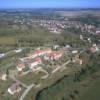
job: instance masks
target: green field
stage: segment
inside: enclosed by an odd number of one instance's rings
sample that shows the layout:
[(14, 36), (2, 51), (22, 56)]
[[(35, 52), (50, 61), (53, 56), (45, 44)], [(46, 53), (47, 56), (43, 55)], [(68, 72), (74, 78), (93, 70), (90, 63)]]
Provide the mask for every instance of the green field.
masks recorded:
[(16, 44), (16, 39), (13, 37), (8, 37), (4, 36), (6, 37), (0, 37), (0, 45), (11, 45)]
[(33, 73), (30, 73), (24, 76), (20, 77), (18, 77), (18, 81), (19, 80), (24, 83), (28, 85), (30, 85), (31, 84), (39, 81), (42, 75), (43, 77), (44, 73), (40, 72), (42, 73), (31, 72)]
[(85, 94), (81, 96), (79, 100), (100, 100), (100, 80), (97, 80), (94, 85), (90, 88), (88, 90)]

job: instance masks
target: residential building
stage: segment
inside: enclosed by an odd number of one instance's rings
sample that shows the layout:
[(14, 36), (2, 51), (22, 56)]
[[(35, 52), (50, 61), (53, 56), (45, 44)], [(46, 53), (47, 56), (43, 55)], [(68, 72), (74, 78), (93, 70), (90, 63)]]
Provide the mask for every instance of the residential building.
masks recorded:
[(76, 64), (82, 65), (83, 62), (82, 59), (76, 58), (78, 59), (73, 59), (72, 62)]
[(19, 83), (15, 83), (10, 87), (9, 86), (8, 91), (11, 95), (15, 95), (13, 94), (17, 93), (21, 91), (21, 87), (20, 87)]
[(1, 55), (0, 53), (0, 58), (2, 58), (6, 55), (3, 53)]
[(57, 60), (62, 57), (63, 53), (62, 52), (58, 52), (54, 51), (48, 55), (51, 61), (52, 60)]
[(40, 58), (35, 58), (34, 60), (29, 62), (29, 66), (31, 70), (32, 69), (36, 66), (42, 63), (42, 59)]

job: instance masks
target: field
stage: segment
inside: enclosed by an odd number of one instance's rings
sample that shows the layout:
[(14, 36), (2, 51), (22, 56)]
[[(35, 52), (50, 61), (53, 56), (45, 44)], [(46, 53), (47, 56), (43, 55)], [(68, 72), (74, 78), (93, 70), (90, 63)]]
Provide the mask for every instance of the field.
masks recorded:
[(81, 96), (79, 100), (99, 100), (100, 98), (100, 79), (98, 80), (97, 80), (93, 86), (89, 88), (87, 92), (83, 95)]
[(19, 80), (27, 85), (29, 85), (33, 83), (35, 83), (39, 81), (42, 75), (43, 77), (44, 73), (39, 73), (33, 72), (31, 73), (30, 73), (24, 76), (20, 77), (18, 77), (18, 81)]
[[(36, 100), (48, 100), (46, 99), (51, 100), (99, 100), (100, 96), (99, 94), (100, 92), (100, 72), (99, 74), (99, 78), (97, 79), (93, 79), (91, 76), (87, 78), (81, 82), (74, 82), (72, 81), (72, 77), (70, 77), (66, 76), (62, 78), (62, 79), (58, 81), (54, 84), (49, 87), (48, 87), (44, 89), (38, 93), (37, 98)], [(96, 74), (92, 75), (95, 76), (95, 75)]]
[(58, 12), (61, 16), (72, 17), (82, 16), (83, 14), (83, 16), (86, 15), (91, 14), (89, 15), (98, 16), (99, 18), (100, 15), (100, 11), (96, 11), (88, 10), (84, 11), (86, 10), (82, 11), (81, 10), (79, 11), (57, 11), (57, 14)]
[(8, 36), (2, 37), (1, 35), (0, 40), (0, 45), (12, 45), (16, 44), (16, 39), (13, 37), (6, 37)]

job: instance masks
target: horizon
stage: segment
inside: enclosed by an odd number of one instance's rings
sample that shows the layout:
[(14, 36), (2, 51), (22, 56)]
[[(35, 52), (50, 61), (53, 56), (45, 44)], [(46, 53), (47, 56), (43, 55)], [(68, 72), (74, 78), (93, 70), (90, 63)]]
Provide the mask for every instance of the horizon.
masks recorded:
[(4, 1), (0, 1), (0, 9), (28, 9), (26, 8), (31, 9), (37, 8), (36, 9), (40, 8), (40, 9), (44, 8), (42, 9), (47, 8), (60, 8), (73, 9), (77, 9), (84, 8), (82, 9), (87, 8), (100, 8), (100, 1), (98, 0), (87, 0), (89, 1), (85, 0), (50, 0), (52, 1), (48, 0), (33, 0), (35, 1), (31, 0), (2, 0)]

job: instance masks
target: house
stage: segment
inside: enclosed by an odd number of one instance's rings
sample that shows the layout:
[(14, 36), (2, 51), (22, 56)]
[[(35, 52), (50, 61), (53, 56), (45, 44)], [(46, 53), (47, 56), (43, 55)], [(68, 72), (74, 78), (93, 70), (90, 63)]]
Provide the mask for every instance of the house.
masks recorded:
[(35, 53), (36, 54), (39, 56), (50, 53), (52, 52), (51, 48), (46, 48), (42, 50), (36, 50)]
[(0, 72), (0, 80), (4, 80), (3, 81), (7, 80), (7, 74), (1, 71)]
[(28, 54), (28, 57), (31, 59), (33, 59), (37, 57), (38, 55), (38, 53), (34, 53), (32, 54)]
[(65, 47), (66, 49), (70, 49), (71, 47), (71, 46), (67, 44)]
[(53, 54), (52, 58), (55, 60), (57, 60), (62, 57), (62, 53), (55, 53), (57, 54)]
[(83, 62), (82, 59), (76, 58), (78, 59), (73, 59), (72, 62), (76, 64), (82, 65)]
[(96, 35), (99, 35), (100, 34), (100, 30), (97, 30), (96, 33)]
[(45, 47), (44, 52), (47, 54), (52, 52), (52, 49), (50, 48), (46, 48)]
[(90, 44), (92, 42), (91, 39), (91, 38), (89, 38), (87, 39)]
[(42, 63), (42, 59), (40, 58), (35, 58), (34, 60), (29, 62), (30, 69), (32, 69), (36, 66)]
[(12, 95), (16, 94), (14, 93), (19, 93), (21, 91), (21, 87), (20, 87), (19, 83), (15, 83), (10, 87), (8, 88), (8, 92)]
[(19, 64), (17, 64), (17, 69), (18, 71), (22, 71), (25, 67), (25, 64), (21, 63)]
[(94, 53), (99, 51), (99, 49), (97, 45), (95, 44), (94, 43), (90, 49), (91, 52)]
[(83, 35), (80, 35), (80, 40), (84, 40)]
[(55, 50), (59, 48), (61, 46), (58, 45), (54, 45), (53, 48)]
[(49, 59), (52, 60), (57, 60), (62, 57), (63, 53), (62, 52), (58, 52), (54, 51), (52, 53), (48, 54)]
[(77, 54), (79, 52), (77, 50), (73, 50), (72, 53), (73, 54)]
[(38, 49), (36, 50), (32, 53), (28, 54), (28, 56), (23, 58), (20, 58), (20, 61), (24, 63), (30, 62), (28, 61), (35, 62), (33, 61), (32, 60), (40, 56), (45, 56), (43, 55), (48, 54), (52, 52), (52, 49), (50, 48), (46, 48), (42, 50)]
[(79, 55), (76, 55), (74, 59), (72, 59), (72, 62), (76, 64), (82, 65), (83, 62), (82, 59), (81, 60)]
[(16, 53), (19, 53), (23, 51), (21, 50), (23, 49), (19, 48), (13, 51)]
[(3, 53), (1, 55), (0, 53), (0, 58), (2, 58), (6, 55)]

